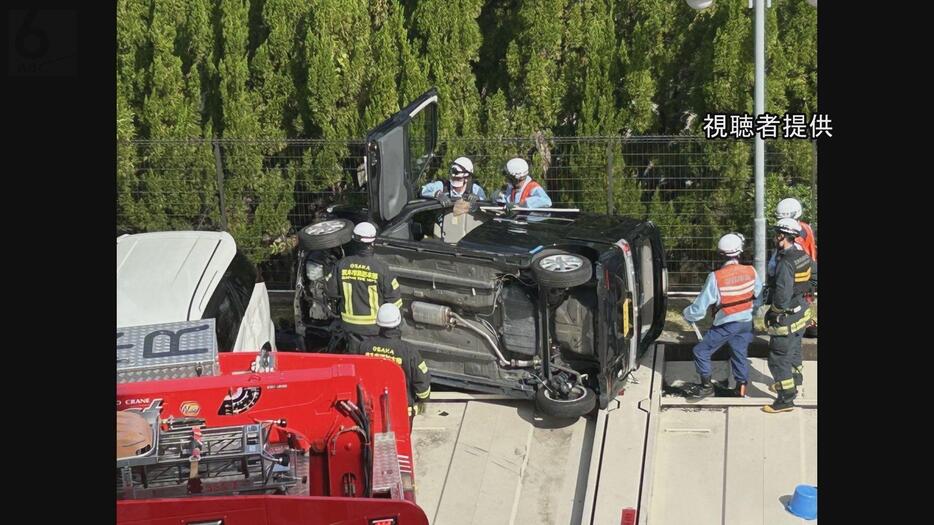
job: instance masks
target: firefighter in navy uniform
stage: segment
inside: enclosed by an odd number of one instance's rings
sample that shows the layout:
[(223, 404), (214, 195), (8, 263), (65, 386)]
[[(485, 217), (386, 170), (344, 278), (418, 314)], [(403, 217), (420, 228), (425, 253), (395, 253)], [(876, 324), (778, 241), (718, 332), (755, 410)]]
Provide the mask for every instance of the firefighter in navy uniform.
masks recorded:
[[(800, 202), (796, 199), (792, 198), (786, 198), (779, 202), (776, 209), (776, 219), (789, 218), (797, 220), (801, 229), (801, 234), (796, 238), (795, 243), (810, 256), (815, 263), (818, 262), (817, 253), (816, 238), (813, 230), (810, 224), (801, 220), (803, 209)], [(816, 317), (810, 321), (808, 326), (805, 331), (805, 337), (813, 338), (817, 338), (817, 322)], [(814, 295), (808, 294), (805, 297), (813, 311), (816, 312), (816, 303)]]
[[(343, 258), (334, 267), (331, 274), (327, 275), (327, 294), (335, 304), (340, 316), (340, 334), (335, 334), (337, 338), (345, 337), (349, 350), (354, 350), (364, 338), (378, 334), (377, 315), (380, 305), (384, 303), (392, 303), (399, 307), (403, 306), (397, 278), (385, 264), (374, 257), (372, 244), (375, 240), (377, 233), (375, 226), (367, 222), (362, 222), (353, 229), (354, 240), (362, 244), (363, 248), (355, 255)], [(331, 349), (336, 346), (332, 341)]]
[(431, 392), (430, 388), (431, 376), (427, 366), (417, 349), (410, 346), (401, 339), (401, 331), (399, 327), (402, 321), (401, 311), (395, 304), (387, 303), (380, 306), (377, 316), (377, 323), (380, 328), (379, 336), (368, 338), (352, 353), (383, 358), (391, 360), (401, 367), (406, 378), (410, 432), (414, 416), (422, 411), (422, 403), (428, 399)]
[(778, 252), (775, 273), (770, 278), (769, 308), (765, 315), (765, 324), (770, 337), (768, 365), (774, 382), (770, 389), (778, 394), (772, 405), (763, 407), (764, 411), (770, 413), (789, 411), (793, 409), (798, 386), (803, 383), (803, 372), (801, 350), (802, 336), (811, 318), (811, 311), (804, 296), (815, 289), (817, 282), (817, 266), (805, 251), (794, 247), (796, 238), (801, 230), (797, 221), (791, 218), (784, 218), (779, 220), (775, 227)]

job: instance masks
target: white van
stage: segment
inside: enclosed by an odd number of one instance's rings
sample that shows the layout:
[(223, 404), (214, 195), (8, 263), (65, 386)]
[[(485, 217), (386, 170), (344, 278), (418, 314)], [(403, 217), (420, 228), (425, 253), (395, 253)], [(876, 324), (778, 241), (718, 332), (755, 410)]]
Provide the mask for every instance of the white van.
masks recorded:
[(123, 235), (117, 238), (117, 328), (213, 318), (216, 326), (218, 349), (222, 351), (257, 351), (267, 344), (275, 350), (275, 328), (271, 318), (268, 294), (261, 275), (245, 256), (238, 251), (233, 237), (225, 232), (192, 231)]

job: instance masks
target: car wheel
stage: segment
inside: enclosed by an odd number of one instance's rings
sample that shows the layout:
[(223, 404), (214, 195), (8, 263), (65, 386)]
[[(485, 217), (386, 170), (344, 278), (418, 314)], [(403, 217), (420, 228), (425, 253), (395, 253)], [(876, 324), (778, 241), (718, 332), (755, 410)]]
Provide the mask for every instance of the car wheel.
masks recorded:
[(344, 244), (352, 239), (354, 225), (352, 221), (345, 219), (335, 219), (314, 223), (303, 228), (299, 232), (299, 237), (301, 244), (304, 249), (309, 251), (333, 248)]
[(567, 399), (558, 397), (542, 385), (536, 393), (536, 405), (540, 411), (551, 416), (565, 418), (574, 418), (581, 417), (589, 413), (594, 409), (596, 402), (596, 395), (593, 390), (581, 385), (574, 385), (568, 395)]
[(533, 259), (532, 268), (540, 284), (548, 287), (561, 288), (568, 288), (587, 283), (592, 277), (592, 265), (589, 259), (583, 256), (559, 250), (544, 250)]

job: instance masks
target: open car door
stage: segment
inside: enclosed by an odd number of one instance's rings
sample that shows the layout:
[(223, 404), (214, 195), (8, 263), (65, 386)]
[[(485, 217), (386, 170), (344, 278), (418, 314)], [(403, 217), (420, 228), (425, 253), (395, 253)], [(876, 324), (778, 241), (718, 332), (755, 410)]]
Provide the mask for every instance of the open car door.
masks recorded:
[(438, 98), (436, 88), (431, 88), (416, 100), (368, 133), (365, 144), (365, 168), (368, 184), (370, 219), (381, 227), (398, 215), (407, 203), (417, 197), (418, 190), (417, 183), (429, 168), (437, 145)]
[(638, 314), (639, 352), (640, 356), (656, 341), (663, 331), (667, 313), (667, 267), (659, 230), (651, 221), (647, 221), (630, 234), (633, 261), (635, 270), (635, 278), (638, 284), (638, 297), (636, 302)]

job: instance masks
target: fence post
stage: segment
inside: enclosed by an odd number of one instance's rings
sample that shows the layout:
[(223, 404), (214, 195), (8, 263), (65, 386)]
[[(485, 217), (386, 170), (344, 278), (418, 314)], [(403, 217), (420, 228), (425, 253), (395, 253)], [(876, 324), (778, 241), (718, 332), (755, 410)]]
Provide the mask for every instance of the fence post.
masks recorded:
[(613, 139), (611, 136), (608, 140), (606, 153), (607, 155), (607, 175), (606, 179), (607, 183), (607, 215), (614, 215), (614, 195), (613, 172), (614, 158)]
[(213, 145), (217, 180), (217, 186), (219, 198), (220, 216), (222, 230), (227, 231), (228, 227), (226, 214), (224, 182), (223, 163), (219, 144), (216, 135), (212, 141)]

